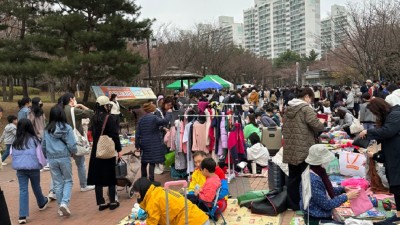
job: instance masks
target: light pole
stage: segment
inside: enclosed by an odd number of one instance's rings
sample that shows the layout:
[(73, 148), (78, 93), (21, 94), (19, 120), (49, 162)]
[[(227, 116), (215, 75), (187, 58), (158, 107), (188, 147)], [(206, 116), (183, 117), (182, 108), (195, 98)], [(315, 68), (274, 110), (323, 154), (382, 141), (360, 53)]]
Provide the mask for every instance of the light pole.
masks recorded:
[[(151, 44), (151, 48), (156, 48), (157, 46), (157, 40), (154, 38), (150, 38), (149, 36), (146, 40), (147, 48), (148, 64), (148, 87), (150, 87), (151, 89), (152, 84), (151, 75), (152, 77), (151, 70), (151, 63), (150, 48), (150, 44)], [(150, 42), (151, 40), (151, 43)]]
[(201, 69), (202, 67), (202, 72), (203, 78), (205, 76), (206, 70), (209, 68), (203, 64), (202, 63)]

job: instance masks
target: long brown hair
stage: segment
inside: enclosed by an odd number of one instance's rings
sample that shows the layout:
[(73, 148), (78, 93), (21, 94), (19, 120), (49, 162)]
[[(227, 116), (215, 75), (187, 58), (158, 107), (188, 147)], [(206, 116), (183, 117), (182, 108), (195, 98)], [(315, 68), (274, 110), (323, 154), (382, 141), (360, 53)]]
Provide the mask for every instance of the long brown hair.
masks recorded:
[(391, 105), (387, 103), (384, 99), (380, 98), (373, 98), (367, 106), (367, 110), (368, 108), (376, 117), (376, 126), (378, 127), (382, 127), (382, 126), (385, 122), (387, 115), (390, 113), (391, 109)]

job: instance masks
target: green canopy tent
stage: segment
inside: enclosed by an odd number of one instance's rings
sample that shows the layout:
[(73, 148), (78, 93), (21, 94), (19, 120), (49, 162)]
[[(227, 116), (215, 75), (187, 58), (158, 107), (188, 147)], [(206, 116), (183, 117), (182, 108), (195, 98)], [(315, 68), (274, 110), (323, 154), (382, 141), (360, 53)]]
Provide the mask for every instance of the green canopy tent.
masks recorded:
[(202, 79), (197, 82), (200, 82), (205, 80), (207, 81), (211, 81), (219, 84), (224, 88), (232, 89), (234, 88), (232, 83), (228, 81), (227, 81), (219, 76), (217, 75), (206, 75), (206, 76), (202, 78)]
[[(181, 80), (176, 80), (176, 81), (166, 86), (167, 89), (178, 90), (180, 87), (181, 89)], [(188, 81), (186, 80), (183, 81), (183, 87), (184, 85), (185, 89), (188, 89)], [(194, 83), (190, 82), (190, 86), (193, 86), (193, 84)]]

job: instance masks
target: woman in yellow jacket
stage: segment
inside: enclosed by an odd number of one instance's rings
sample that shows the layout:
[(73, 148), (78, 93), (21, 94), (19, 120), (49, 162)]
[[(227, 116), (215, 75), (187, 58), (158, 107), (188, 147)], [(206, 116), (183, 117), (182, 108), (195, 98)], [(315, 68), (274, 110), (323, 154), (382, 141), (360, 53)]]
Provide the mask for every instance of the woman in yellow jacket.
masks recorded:
[[(164, 188), (154, 186), (152, 182), (146, 178), (140, 178), (134, 183), (133, 188), (134, 191), (141, 208), (147, 212), (148, 216), (146, 222), (147, 225), (166, 225), (166, 196)], [(168, 192), (169, 208), (169, 216), (171, 225), (185, 225), (185, 198), (179, 193), (172, 190)], [(209, 225), (209, 217), (201, 210), (195, 205), (188, 201), (188, 224), (192, 225)]]

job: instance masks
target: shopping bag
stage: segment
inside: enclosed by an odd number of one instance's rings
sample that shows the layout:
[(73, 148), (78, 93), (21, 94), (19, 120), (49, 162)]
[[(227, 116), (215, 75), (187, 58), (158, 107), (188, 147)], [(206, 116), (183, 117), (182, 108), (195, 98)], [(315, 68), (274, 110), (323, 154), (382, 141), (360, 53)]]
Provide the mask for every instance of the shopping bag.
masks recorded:
[(339, 157), (340, 173), (341, 174), (345, 176), (349, 176), (354, 177), (356, 176), (364, 178), (366, 177), (366, 170), (365, 165), (366, 167), (366, 158), (364, 154), (349, 152), (341, 152)]
[(175, 159), (175, 151), (170, 151), (172, 152), (167, 152), (169, 153), (165, 154), (165, 160), (164, 164), (166, 167), (170, 167), (173, 163), (174, 165)]
[(0, 224), (3, 225), (11, 225), (11, 222), (9, 213), (7, 205), (4, 194), (3, 190), (0, 187)]
[(127, 175), (127, 163), (122, 159), (118, 159), (118, 161), (116, 165), (115, 164), (115, 169), (116, 177), (117, 179), (121, 178), (125, 178)]
[(87, 135), (83, 135), (76, 129), (75, 116), (74, 107), (71, 107), (71, 116), (73, 124), (73, 131), (77, 145), (77, 151), (76, 155), (79, 156), (81, 156), (89, 154), (91, 151), (90, 143), (89, 142), (87, 138)]

